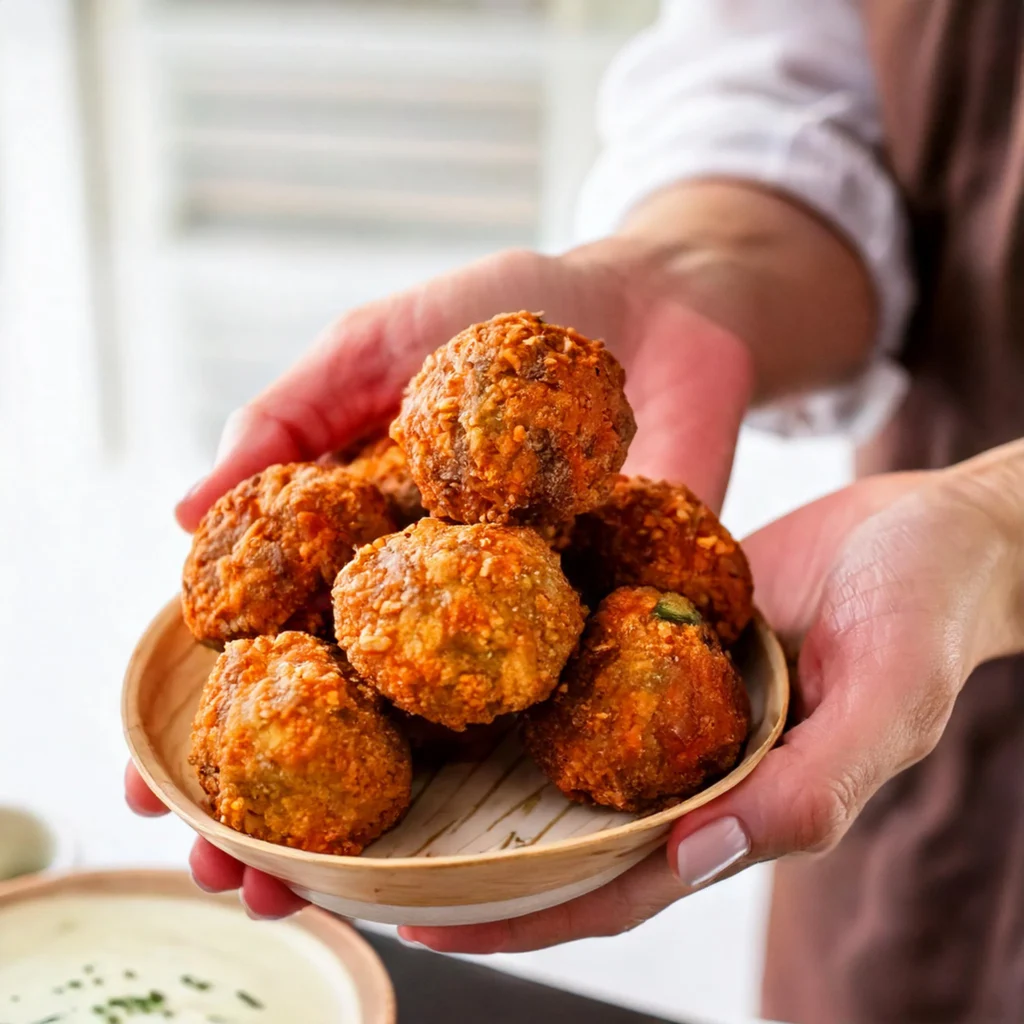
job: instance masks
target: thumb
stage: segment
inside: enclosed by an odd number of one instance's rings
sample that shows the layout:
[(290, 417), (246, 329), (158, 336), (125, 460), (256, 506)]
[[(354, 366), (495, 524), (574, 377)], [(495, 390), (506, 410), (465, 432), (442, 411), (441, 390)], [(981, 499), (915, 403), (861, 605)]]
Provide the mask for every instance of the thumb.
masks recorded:
[[(826, 851), (836, 844), (863, 807), (882, 784), (929, 753), (940, 738), (965, 675), (962, 602), (956, 588), (921, 573), (901, 515), (882, 514), (855, 531), (836, 567), (828, 573), (814, 620), (800, 654), (794, 705), (806, 716), (738, 787), (678, 822), (669, 841), (670, 866), (688, 886), (703, 885), (731, 869), (793, 853)], [(918, 536), (928, 537), (924, 525), (914, 522)]]
[(686, 306), (669, 299), (651, 304), (640, 319), (626, 388), (636, 414), (638, 431), (625, 468), (630, 473), (659, 479), (682, 480), (714, 510), (720, 510), (728, 482), (740, 427), (753, 393), (753, 362), (748, 349), (738, 338)]

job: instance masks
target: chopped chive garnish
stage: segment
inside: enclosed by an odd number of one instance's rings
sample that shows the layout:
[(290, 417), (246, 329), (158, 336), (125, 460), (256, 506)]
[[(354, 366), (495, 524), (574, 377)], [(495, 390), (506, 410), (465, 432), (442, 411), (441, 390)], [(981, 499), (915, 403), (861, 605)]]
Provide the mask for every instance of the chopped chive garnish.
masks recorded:
[(681, 624), (698, 625), (702, 623), (702, 617), (694, 605), (686, 598), (673, 593), (665, 593), (654, 607), (653, 614), (663, 620)]
[(236, 994), (239, 999), (254, 1009), (263, 1009), (264, 1005), (249, 993), (243, 990), (239, 990)]
[(190, 975), (183, 975), (180, 979), (182, 984), (198, 991), (208, 991), (212, 986), (210, 982), (195, 978)]

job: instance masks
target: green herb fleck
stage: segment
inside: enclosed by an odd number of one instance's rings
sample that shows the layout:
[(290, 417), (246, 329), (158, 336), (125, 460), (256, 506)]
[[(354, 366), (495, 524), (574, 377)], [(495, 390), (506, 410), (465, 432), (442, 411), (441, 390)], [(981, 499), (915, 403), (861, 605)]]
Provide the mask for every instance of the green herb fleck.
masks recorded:
[(135, 979), (138, 976), (134, 970), (129, 969), (124, 971), (124, 977), (129, 980)]
[(63, 1014), (54, 1014), (38, 1021), (34, 1024), (53, 1024), (63, 1019)]
[(78, 989), (82, 988), (82, 982), (77, 979), (73, 979), (67, 983), (67, 987), (73, 989)]
[(243, 990), (239, 990), (236, 994), (240, 1000), (249, 1006), (255, 1009), (263, 1009), (264, 1005), (249, 993)]
[(686, 598), (674, 593), (665, 593), (660, 599), (653, 610), (653, 614), (660, 619), (678, 624), (699, 625), (703, 622), (701, 615), (692, 603)]
[(198, 991), (207, 991), (212, 987), (212, 983), (194, 977), (190, 975), (183, 975), (180, 979), (182, 984)]
[(83, 968), (83, 972), (86, 974), (91, 974), (94, 972), (95, 968), (93, 964), (86, 964)]

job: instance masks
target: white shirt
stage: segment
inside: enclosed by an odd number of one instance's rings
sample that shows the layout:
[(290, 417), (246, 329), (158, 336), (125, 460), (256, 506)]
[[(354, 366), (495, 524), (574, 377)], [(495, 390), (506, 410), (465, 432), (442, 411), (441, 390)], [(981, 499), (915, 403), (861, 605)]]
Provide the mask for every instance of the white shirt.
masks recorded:
[(907, 378), (889, 357), (899, 348), (913, 294), (905, 241), (906, 227), (898, 190), (879, 157), (882, 130), (874, 80), (856, 0), (663, 0), (660, 19), (617, 56), (606, 77), (598, 103), (598, 125), (604, 148), (581, 193), (577, 225), (584, 240), (610, 234), (634, 206), (654, 191), (680, 180), (716, 176), (750, 179), (794, 195), (830, 222), (858, 251), (874, 283), (880, 315), (875, 357), (859, 379), (836, 389), (792, 397), (751, 414), (751, 423), (786, 435), (843, 433), (862, 441), (882, 425), (904, 393)]

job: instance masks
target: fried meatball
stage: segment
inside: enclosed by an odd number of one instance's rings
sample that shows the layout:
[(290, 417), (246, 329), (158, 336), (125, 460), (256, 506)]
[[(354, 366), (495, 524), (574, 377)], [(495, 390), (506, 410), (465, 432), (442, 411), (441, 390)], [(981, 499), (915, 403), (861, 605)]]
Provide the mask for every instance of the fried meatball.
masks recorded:
[(686, 598), (648, 588), (620, 588), (608, 596), (591, 618), (578, 651), (553, 699), (527, 712), (524, 728), (524, 744), (543, 771), (568, 797), (634, 812), (647, 812), (677, 802), (731, 769), (739, 758), (750, 727), (749, 699), (737, 672), (716, 635)]
[(343, 449), (322, 458), (319, 463), (326, 465), (344, 466), (352, 474), (377, 486), (385, 498), (390, 513), (398, 528), (403, 528), (426, 515), (421, 496), (410, 472), (408, 462), (402, 450), (384, 431), (374, 435), (347, 449)]
[(635, 429), (634, 417), (623, 391), (625, 372), (602, 343), (590, 340), (571, 329), (551, 325), (529, 312), (501, 315), (466, 329), (430, 356), (407, 389), (400, 414), (390, 432), (405, 453), (426, 507), (437, 516), (460, 522), (559, 523), (600, 504), (607, 495), (611, 475), (622, 466)]
[(354, 855), (398, 821), (410, 802), (412, 770), (408, 742), (383, 711), (379, 696), (363, 683), (338, 649), (301, 632), (292, 632), (228, 642), (204, 688), (193, 725), (190, 757), (214, 817), (230, 827), (259, 839), (315, 852)]
[[(278, 632), (291, 620), (305, 624), (307, 608), (313, 616), (322, 597), (327, 594), (339, 569), (351, 558), (355, 548), (395, 529), (378, 488), (340, 469), (300, 463), (272, 466), (241, 483), (219, 499), (205, 515), (193, 539), (192, 548), (184, 566), (182, 604), (185, 620), (196, 639), (217, 645), (228, 640)], [(329, 626), (329, 619), (313, 619)]]
[(537, 531), (553, 551), (557, 553), (562, 553), (568, 548), (571, 542), (574, 526), (574, 519), (559, 523), (536, 526)]
[(750, 568), (742, 549), (709, 508), (683, 485), (652, 481), (641, 477), (619, 477), (606, 504), (576, 520), (570, 544), (562, 559), (569, 577), (590, 600), (598, 599), (620, 586), (647, 586), (680, 593), (693, 602), (727, 645), (735, 642), (751, 618), (753, 585)]
[(549, 695), (583, 628), (584, 614), (578, 597), (563, 575), (557, 557), (534, 530), (488, 524), (450, 525), (428, 517), (392, 537), (382, 538), (361, 550), (338, 575), (333, 593), (337, 639), (358, 672), (401, 709), (457, 731), (527, 707)]

